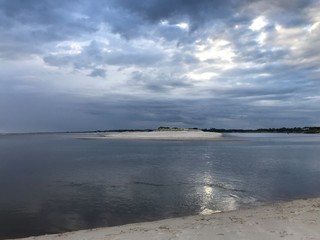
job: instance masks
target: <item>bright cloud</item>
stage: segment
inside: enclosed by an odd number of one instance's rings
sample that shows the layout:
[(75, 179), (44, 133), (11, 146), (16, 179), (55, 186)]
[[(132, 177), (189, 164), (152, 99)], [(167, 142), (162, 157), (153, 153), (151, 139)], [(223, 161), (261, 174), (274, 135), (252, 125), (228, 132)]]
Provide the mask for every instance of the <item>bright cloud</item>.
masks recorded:
[(204, 43), (202, 43), (197, 46), (197, 50), (198, 50), (195, 55), (199, 58), (200, 61), (214, 60), (223, 61), (221, 62), (231, 63), (233, 58), (235, 54), (230, 45), (230, 42), (227, 41), (222, 39), (215, 40), (211, 39), (207, 39)]
[(249, 27), (252, 31), (258, 31), (265, 27), (268, 23), (267, 19), (263, 16), (260, 16), (254, 19)]

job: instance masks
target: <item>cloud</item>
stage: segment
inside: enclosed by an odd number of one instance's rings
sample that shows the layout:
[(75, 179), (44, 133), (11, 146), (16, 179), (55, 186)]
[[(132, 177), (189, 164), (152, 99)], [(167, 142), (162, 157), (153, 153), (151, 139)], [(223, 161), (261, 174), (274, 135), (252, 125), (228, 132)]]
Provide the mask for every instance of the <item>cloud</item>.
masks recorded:
[(182, 20), (189, 20), (192, 30), (205, 22), (205, 20), (211, 19), (222, 19), (229, 15), (233, 8), (237, 5), (231, 1), (222, 1), (218, 0), (214, 1), (204, 0), (196, 1), (192, 0), (184, 1), (180, 0), (176, 1), (170, 1), (166, 0), (162, 1), (158, 0), (152, 1), (139, 1), (138, 3), (127, 0), (116, 1), (116, 6), (126, 11), (133, 16), (138, 16), (148, 22), (152, 24), (158, 24), (162, 20), (166, 20), (171, 21), (177, 24)]
[(93, 70), (89, 75), (89, 76), (94, 77), (98, 77), (105, 78), (106, 76), (106, 71), (103, 69), (97, 68)]
[(192, 87), (192, 85), (187, 78), (182, 79), (178, 76), (175, 76), (168, 74), (160, 72), (154, 71), (148, 72), (136, 71), (132, 73), (131, 77), (128, 82), (128, 84), (132, 85), (133, 88), (138, 87), (146, 88), (151, 91), (154, 92), (162, 92), (175, 91), (180, 89), (181, 88), (188, 88)]
[(161, 61), (165, 57), (164, 54), (155, 48), (143, 48), (135, 47), (134, 44), (130, 45), (125, 42), (119, 47), (114, 47), (102, 42), (100, 42), (93, 40), (88, 44), (81, 47), (78, 51), (65, 53), (63, 50), (60, 54), (57, 48), (58, 53), (51, 54), (44, 57), (44, 61), (48, 64), (59, 67), (70, 65), (78, 69), (82, 69), (86, 68), (91, 69), (100, 66), (107, 66), (109, 65), (122, 67), (137, 66), (144, 66), (153, 65)]
[[(285, 125), (304, 125), (319, 124), (319, 91), (320, 33), (319, 2), (310, 0), (256, 1), (166, 0), (149, 0), (133, 1), (127, 0), (97, 1), (1, 0), (0, 5), (0, 65), (0, 85), (2, 89), (2, 108), (4, 112), (0, 118), (0, 124), (8, 129), (61, 129), (71, 128), (76, 116), (80, 119), (77, 128), (84, 129), (94, 125), (100, 128), (104, 125), (111, 127), (155, 127), (163, 123), (182, 126), (219, 127), (247, 127), (252, 126), (263, 127)], [(62, 121), (45, 110), (46, 105), (68, 117)], [(39, 117), (44, 110), (46, 116), (43, 121)], [(20, 113), (11, 109), (28, 109)], [(10, 122), (10, 118), (17, 119)]]

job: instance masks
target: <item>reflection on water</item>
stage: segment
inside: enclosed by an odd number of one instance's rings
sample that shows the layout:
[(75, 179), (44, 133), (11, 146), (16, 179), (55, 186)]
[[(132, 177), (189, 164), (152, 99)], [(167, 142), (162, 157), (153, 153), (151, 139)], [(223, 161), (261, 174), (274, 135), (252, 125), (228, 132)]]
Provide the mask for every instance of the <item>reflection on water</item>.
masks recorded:
[(214, 197), (214, 191), (213, 187), (209, 184), (212, 182), (212, 178), (209, 174), (205, 173), (204, 176), (203, 181), (205, 185), (199, 190), (202, 191), (202, 201), (200, 210), (201, 210), (200, 214), (205, 215), (207, 215), (215, 212), (215, 210), (208, 208), (211, 206), (209, 206), (212, 201), (212, 200)]
[(213, 188), (210, 186), (205, 186), (203, 187), (204, 191), (205, 199), (204, 203), (211, 199), (213, 195)]
[(293, 135), (254, 135), (244, 135), (248, 141), (224, 142), (197, 142), (135, 141), (87, 141), (75, 139), (67, 135), (44, 135), (0, 136), (0, 185), (1, 189), (0, 208), (0, 238), (8, 238), (60, 232), (104, 226), (111, 226), (140, 221), (146, 221), (195, 214), (209, 214), (220, 211), (227, 211), (264, 202), (320, 196), (320, 160), (319, 136)]
[(245, 191), (236, 189), (236, 187), (232, 186), (232, 183), (226, 184), (221, 183), (214, 179), (214, 177), (208, 172), (204, 172), (206, 173), (199, 174), (199, 178), (203, 178), (196, 181), (197, 182), (201, 182), (197, 188), (200, 202), (199, 214), (203, 215), (207, 215), (223, 211), (227, 211), (236, 210), (239, 206), (239, 205), (242, 200), (239, 196), (232, 192), (238, 192), (236, 191), (244, 192), (246, 195)]

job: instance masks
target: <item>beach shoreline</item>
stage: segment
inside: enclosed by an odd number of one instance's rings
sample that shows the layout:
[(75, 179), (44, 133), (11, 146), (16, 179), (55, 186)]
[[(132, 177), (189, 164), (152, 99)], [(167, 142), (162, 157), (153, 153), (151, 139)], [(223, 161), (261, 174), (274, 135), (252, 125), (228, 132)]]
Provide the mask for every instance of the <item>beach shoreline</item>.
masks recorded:
[(310, 198), (312, 199), (297, 200), (286, 202), (275, 203), (246, 209), (217, 213), (209, 215), (200, 215), (168, 219), (151, 222), (136, 223), (113, 227), (100, 228), (57, 234), (40, 236), (36, 237), (22, 238), (19, 240), (49, 240), (53, 239), (60, 240), (84, 240), (88, 239), (95, 240), (113, 239), (122, 240), (138, 240), (156, 239), (160, 240), (175, 239), (196, 239), (200, 240), (215, 239), (221, 240), (234, 239), (252, 240), (257, 239), (261, 240), (288, 239), (320, 239), (320, 198)]
[(144, 140), (149, 141), (147, 140), (166, 141), (226, 141), (231, 139), (223, 138), (223, 134), (214, 132), (204, 132), (200, 130), (195, 130), (173, 131), (160, 131), (154, 130), (156, 131), (145, 132), (131, 131), (117, 132), (95, 133), (90, 134), (81, 136), (77, 136), (77, 138), (85, 140), (100, 140), (98, 139), (107, 140), (109, 139), (114, 140), (118, 139), (121, 140)]

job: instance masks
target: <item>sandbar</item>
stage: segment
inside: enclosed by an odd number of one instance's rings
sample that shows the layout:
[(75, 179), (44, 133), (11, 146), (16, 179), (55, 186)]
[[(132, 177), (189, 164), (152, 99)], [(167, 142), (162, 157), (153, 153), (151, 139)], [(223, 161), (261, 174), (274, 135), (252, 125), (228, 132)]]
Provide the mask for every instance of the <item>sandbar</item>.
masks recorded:
[(243, 209), (229, 212), (219, 213), (204, 216), (200, 215), (187, 217), (169, 219), (151, 222), (130, 224), (121, 226), (92, 229), (60, 234), (26, 238), (24, 240), (106, 240), (170, 240), (168, 239), (177, 240), (207, 240), (211, 239), (224, 240), (229, 240), (233, 239), (242, 240), (267, 240), (286, 239), (295, 240), (320, 239), (320, 198), (297, 200), (290, 202), (277, 203), (248, 209)]
[(127, 132), (112, 132), (100, 133), (92, 134), (88, 136), (82, 136), (78, 138), (85, 139), (114, 139), (137, 140), (160, 140), (183, 141), (219, 141), (226, 140), (221, 133), (212, 132), (194, 131), (186, 130), (188, 131), (162, 131), (140, 132), (129, 131)]

